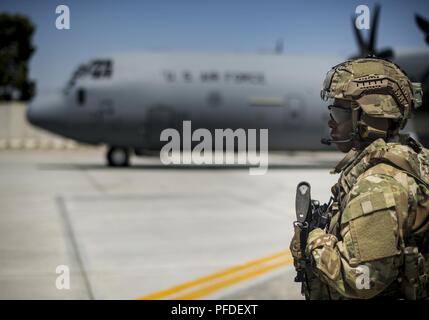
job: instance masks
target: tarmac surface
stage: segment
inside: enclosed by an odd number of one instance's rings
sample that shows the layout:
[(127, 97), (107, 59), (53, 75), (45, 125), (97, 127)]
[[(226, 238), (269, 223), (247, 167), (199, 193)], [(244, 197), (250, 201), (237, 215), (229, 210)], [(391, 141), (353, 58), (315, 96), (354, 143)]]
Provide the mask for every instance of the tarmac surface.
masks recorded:
[[(328, 172), (343, 155), (334, 152), (314, 153), (310, 152), (270, 154), (270, 166), (266, 175), (256, 176), (249, 175), (249, 167), (236, 165), (224, 166), (164, 166), (157, 157), (132, 158), (133, 167), (118, 169), (105, 167), (103, 148), (75, 150), (0, 150), (0, 299), (302, 299), (299, 284), (293, 282), (294, 271), (288, 247), (293, 230), (295, 189), (298, 182), (304, 180), (311, 183), (313, 198), (328, 201), (330, 187), (338, 177)], [(64, 288), (68, 278), (70, 289)]]

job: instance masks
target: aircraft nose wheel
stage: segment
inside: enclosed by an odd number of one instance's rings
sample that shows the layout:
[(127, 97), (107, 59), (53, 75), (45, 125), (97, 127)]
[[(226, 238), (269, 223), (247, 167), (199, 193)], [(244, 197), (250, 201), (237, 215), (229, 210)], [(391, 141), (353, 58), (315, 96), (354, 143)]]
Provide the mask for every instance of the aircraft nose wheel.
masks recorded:
[(124, 167), (129, 166), (129, 153), (128, 149), (124, 148), (116, 147), (110, 147), (108, 151), (107, 156), (108, 165), (112, 167)]

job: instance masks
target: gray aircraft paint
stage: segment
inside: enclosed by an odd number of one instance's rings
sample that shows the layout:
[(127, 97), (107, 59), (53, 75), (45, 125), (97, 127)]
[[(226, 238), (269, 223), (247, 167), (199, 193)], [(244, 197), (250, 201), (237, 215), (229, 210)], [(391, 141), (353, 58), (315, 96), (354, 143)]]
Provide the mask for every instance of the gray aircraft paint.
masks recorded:
[[(86, 143), (135, 148), (160, 149), (164, 143), (159, 138), (161, 131), (166, 128), (181, 128), (183, 120), (192, 120), (192, 128), (205, 128), (212, 130), (219, 128), (269, 129), (269, 148), (287, 150), (311, 150), (328, 148), (320, 144), (320, 138), (328, 134), (327, 120), (328, 112), (319, 96), (322, 81), (327, 71), (333, 66), (343, 61), (343, 57), (323, 57), (265, 54), (214, 54), (175, 52), (149, 52), (124, 54), (108, 57), (113, 63), (113, 72), (110, 78), (95, 79), (88, 76), (79, 78), (67, 94), (59, 94), (53, 97), (37, 97), (28, 110), (27, 116), (30, 122), (52, 132)], [(397, 55), (395, 60), (409, 75), (414, 81), (422, 81), (428, 69), (429, 49)], [(264, 81), (237, 81), (233, 75), (262, 75)], [(82, 107), (77, 102), (77, 92), (80, 88), (86, 91), (86, 101)], [(214, 74), (218, 74), (218, 80), (202, 80), (202, 75)], [(175, 75), (175, 81), (169, 81), (171, 74)]]
[[(111, 78), (94, 79), (90, 77), (78, 79), (67, 95), (60, 94), (55, 97), (38, 97), (29, 107), (28, 118), (33, 124), (67, 137), (87, 143), (146, 148), (160, 148), (159, 133), (164, 128), (181, 126), (183, 120), (191, 120), (193, 128), (206, 128), (212, 130), (216, 128), (269, 128), (270, 149), (321, 149), (320, 139), (326, 132), (327, 111), (319, 97), (320, 85), (327, 70), (333, 65), (340, 62), (341, 58), (321, 58), (263, 54), (205, 54), (160, 52), (153, 53), (127, 54), (109, 57), (113, 62), (113, 73)], [(82, 107), (77, 102), (77, 90), (82, 88), (86, 91), (86, 101)], [(257, 80), (244, 81), (235, 79), (242, 74), (259, 75), (262, 83)], [(202, 80), (203, 75), (218, 74), (218, 80)], [(168, 73), (177, 75), (175, 81), (168, 81)]]

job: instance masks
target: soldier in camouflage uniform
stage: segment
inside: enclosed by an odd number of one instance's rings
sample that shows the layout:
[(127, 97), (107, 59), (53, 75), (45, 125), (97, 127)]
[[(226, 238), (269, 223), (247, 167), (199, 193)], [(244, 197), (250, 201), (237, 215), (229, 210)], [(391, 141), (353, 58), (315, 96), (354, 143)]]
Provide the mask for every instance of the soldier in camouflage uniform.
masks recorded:
[[(375, 58), (365, 58), (346, 61), (332, 68), (327, 74), (321, 94), (323, 100), (331, 100), (329, 125), (331, 129), (332, 142), (343, 152), (348, 152), (331, 173), (340, 173), (339, 181), (332, 187), (333, 203), (329, 208), (330, 222), (326, 230), (314, 229), (308, 236), (305, 255), (311, 260), (311, 272), (305, 294), (307, 299), (365, 299), (386, 297), (396, 299), (426, 299), (429, 268), (429, 151), (409, 136), (400, 134), (411, 114), (412, 109), (421, 106), (421, 84), (412, 83), (400, 68), (389, 61)], [(300, 250), (299, 230), (296, 230), (290, 246), (297, 267), (303, 254)]]

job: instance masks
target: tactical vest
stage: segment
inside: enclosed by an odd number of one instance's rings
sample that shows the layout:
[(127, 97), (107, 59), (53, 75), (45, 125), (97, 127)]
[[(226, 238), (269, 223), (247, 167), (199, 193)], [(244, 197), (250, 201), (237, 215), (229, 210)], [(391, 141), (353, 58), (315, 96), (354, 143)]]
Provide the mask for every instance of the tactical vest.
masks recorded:
[(417, 186), (417, 199), (411, 201), (409, 195), (408, 214), (407, 221), (398, 221), (400, 226), (399, 234), (401, 241), (400, 245), (402, 266), (397, 282), (387, 289), (381, 294), (392, 296), (392, 291), (395, 298), (418, 299), (427, 299), (428, 290), (429, 258), (429, 151), (420, 144), (411, 138), (406, 137), (399, 143), (386, 143), (382, 138), (375, 141), (365, 149), (361, 151), (351, 150), (337, 166), (332, 173), (341, 173), (339, 180), (332, 188), (334, 201), (331, 207), (331, 221), (328, 232), (335, 235), (341, 241), (340, 227), (341, 223), (341, 215), (349, 200), (351, 190), (358, 180), (363, 177), (368, 170), (381, 163), (389, 165), (396, 174), (392, 176), (409, 191), (408, 177), (413, 178)]

